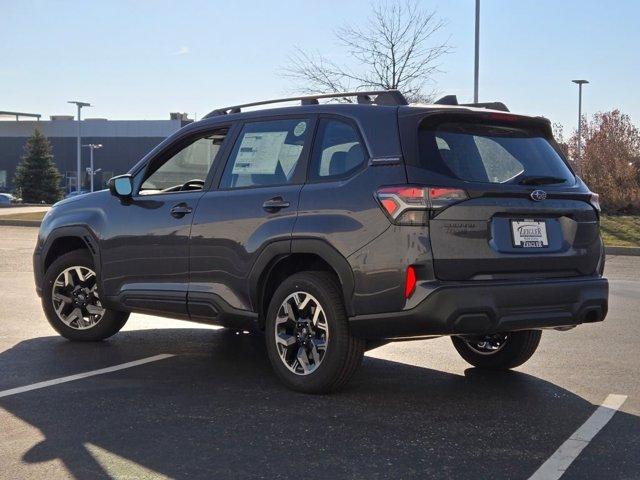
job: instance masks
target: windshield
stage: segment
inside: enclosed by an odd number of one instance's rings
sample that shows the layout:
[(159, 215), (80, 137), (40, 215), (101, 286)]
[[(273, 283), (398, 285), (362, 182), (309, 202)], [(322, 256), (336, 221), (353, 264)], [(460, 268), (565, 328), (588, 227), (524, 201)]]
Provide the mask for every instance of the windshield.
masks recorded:
[(557, 152), (547, 140), (537, 132), (519, 128), (491, 125), (460, 123), (444, 123), (433, 129), (421, 129), (419, 135), (419, 158), (420, 166), (442, 176), (473, 182), (492, 183), (551, 184), (574, 183), (574, 177), (570, 170)]

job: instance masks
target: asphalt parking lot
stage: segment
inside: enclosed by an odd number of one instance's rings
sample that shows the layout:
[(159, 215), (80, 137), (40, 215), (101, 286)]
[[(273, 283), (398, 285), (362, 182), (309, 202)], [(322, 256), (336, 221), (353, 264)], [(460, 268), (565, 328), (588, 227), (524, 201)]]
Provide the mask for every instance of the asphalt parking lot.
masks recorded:
[[(31, 256), (37, 232), (36, 228), (0, 227), (0, 478), (8, 478), (348, 478), (530, 478), (568, 439), (582, 450), (561, 478), (640, 478), (640, 257), (609, 257), (606, 272), (611, 281), (610, 313), (605, 323), (582, 326), (569, 332), (545, 331), (539, 350), (529, 362), (511, 373), (484, 373), (469, 367), (457, 354), (447, 339), (390, 344), (368, 352), (360, 371), (344, 391), (330, 396), (308, 396), (283, 389), (271, 372), (260, 337), (189, 323), (133, 314), (124, 330), (110, 340), (96, 344), (73, 344), (57, 336), (46, 322), (33, 286)], [(623, 395), (620, 408), (590, 442), (575, 434), (611, 394)], [(27, 390), (19, 388), (84, 372), (95, 375)], [(163, 354), (170, 356), (110, 372), (94, 371)], [(537, 478), (555, 478), (544, 468)]]

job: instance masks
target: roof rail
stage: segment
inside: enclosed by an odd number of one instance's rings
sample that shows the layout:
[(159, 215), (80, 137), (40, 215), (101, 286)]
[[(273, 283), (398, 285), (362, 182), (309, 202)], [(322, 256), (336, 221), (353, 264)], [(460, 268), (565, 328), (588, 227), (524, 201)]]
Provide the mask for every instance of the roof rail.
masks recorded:
[(356, 97), (357, 104), (396, 105), (408, 105), (407, 101), (400, 91), (396, 90), (382, 90), (378, 91), (347, 92), (335, 93), (330, 93), (302, 96), (290, 97), (249, 103), (237, 105), (216, 109), (204, 116), (203, 119), (210, 118), (215, 116), (224, 115), (232, 113), (240, 113), (242, 108), (295, 101), (300, 101), (302, 105), (314, 105), (319, 104), (318, 100), (326, 98), (339, 98)]
[(475, 103), (459, 104), (456, 95), (446, 95), (433, 103), (440, 105), (453, 105), (466, 106), (470, 107), (491, 109), (500, 111), (509, 112), (508, 107), (504, 103), (500, 102), (489, 102)]

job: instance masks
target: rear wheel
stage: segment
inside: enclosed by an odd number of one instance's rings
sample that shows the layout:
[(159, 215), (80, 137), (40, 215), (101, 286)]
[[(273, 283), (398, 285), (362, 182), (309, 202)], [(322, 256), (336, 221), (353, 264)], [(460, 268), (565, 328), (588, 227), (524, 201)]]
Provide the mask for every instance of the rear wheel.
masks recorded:
[(538, 347), (541, 336), (541, 330), (528, 330), (479, 336), (451, 337), (454, 346), (463, 359), (475, 367), (489, 369), (510, 369), (523, 364), (531, 357)]
[(129, 313), (110, 310), (104, 307), (98, 293), (98, 279), (96, 274), (92, 256), (86, 250), (76, 250), (61, 256), (52, 263), (45, 273), (43, 285), (42, 306), (49, 322), (59, 334), (70, 340), (79, 341), (95, 341), (107, 338), (118, 332), (124, 325), (128, 319)]
[(285, 280), (275, 292), (268, 309), (266, 321), (266, 345), (270, 361), (277, 375), (284, 384), (295, 390), (310, 393), (326, 393), (340, 388), (352, 377), (361, 362), (366, 344), (362, 339), (354, 338), (350, 333), (341, 293), (333, 276), (327, 272), (314, 271), (295, 274)]

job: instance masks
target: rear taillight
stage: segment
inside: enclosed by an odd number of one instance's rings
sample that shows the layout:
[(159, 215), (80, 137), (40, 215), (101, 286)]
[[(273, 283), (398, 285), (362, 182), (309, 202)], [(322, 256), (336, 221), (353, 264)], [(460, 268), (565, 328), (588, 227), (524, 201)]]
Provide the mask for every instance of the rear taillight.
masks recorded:
[(378, 190), (376, 194), (381, 206), (393, 223), (403, 225), (423, 225), (427, 223), (430, 213), (467, 199), (468, 197), (465, 191), (460, 189), (441, 187), (406, 186), (385, 187)]
[(590, 204), (595, 208), (597, 212), (601, 212), (601, 209), (599, 201), (599, 194), (593, 193), (592, 192), (590, 199)]

